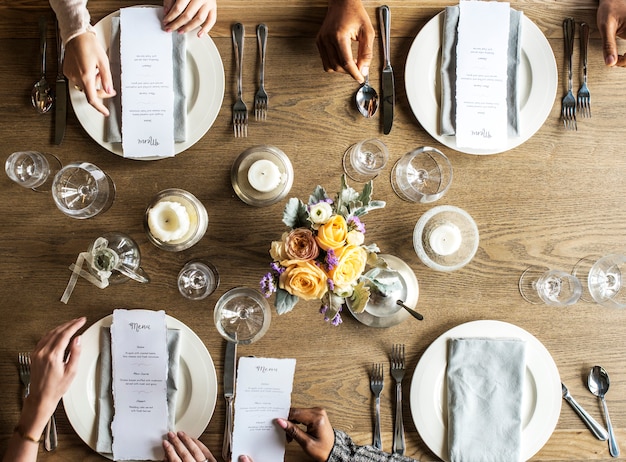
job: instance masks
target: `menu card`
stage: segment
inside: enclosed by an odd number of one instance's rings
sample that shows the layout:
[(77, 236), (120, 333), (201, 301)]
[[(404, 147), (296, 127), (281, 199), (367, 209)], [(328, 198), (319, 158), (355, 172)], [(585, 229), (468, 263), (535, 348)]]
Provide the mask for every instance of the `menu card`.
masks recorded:
[(462, 0), (459, 5), (460, 13), (458, 28), (456, 96), (456, 142), (458, 147), (466, 148), (497, 149), (506, 147), (507, 139), (507, 62), (510, 8), (509, 3), (502, 2), (468, 1)]
[(114, 418), (111, 426), (113, 438), (113, 456), (115, 460), (162, 460), (164, 456), (162, 441), (168, 430), (167, 386), (168, 362), (165, 311), (135, 310), (116, 309), (113, 313), (113, 321), (111, 327), (112, 381), (114, 405)]
[(238, 366), (235, 403), (232, 454), (232, 460), (236, 461), (240, 455), (248, 455), (256, 462), (275, 462), (284, 459), (286, 436), (284, 431), (273, 422), (277, 418), (288, 419), (291, 402), (291, 394), (296, 363), (296, 359), (285, 359), (241, 357)]
[(161, 8), (137, 7), (120, 9), (121, 92), (122, 96), (122, 147), (125, 154), (136, 158), (173, 156), (175, 152), (174, 147), (174, 94), (172, 44), (172, 35), (162, 29), (161, 17), (164, 12)]

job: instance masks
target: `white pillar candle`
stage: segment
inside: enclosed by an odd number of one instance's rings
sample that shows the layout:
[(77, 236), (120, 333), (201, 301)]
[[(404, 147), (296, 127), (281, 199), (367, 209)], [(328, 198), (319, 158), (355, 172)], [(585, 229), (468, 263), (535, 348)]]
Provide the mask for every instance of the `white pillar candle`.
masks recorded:
[(279, 168), (275, 163), (267, 159), (261, 159), (254, 162), (250, 167), (248, 171), (248, 180), (252, 188), (260, 192), (269, 192), (277, 188), (281, 182), (281, 174)]
[(153, 236), (163, 242), (168, 242), (180, 239), (187, 234), (190, 228), (191, 220), (188, 212), (185, 206), (179, 202), (165, 201), (160, 201), (151, 208), (148, 213), (148, 226)]
[(438, 255), (445, 256), (453, 254), (461, 247), (462, 237), (460, 229), (454, 224), (450, 223), (444, 223), (433, 229), (429, 236), (429, 243), (432, 250)]

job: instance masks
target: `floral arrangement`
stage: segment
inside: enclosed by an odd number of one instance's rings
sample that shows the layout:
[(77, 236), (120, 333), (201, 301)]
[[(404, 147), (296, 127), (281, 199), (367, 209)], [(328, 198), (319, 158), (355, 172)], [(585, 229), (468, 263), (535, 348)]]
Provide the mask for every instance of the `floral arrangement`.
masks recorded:
[(261, 290), (267, 298), (276, 293), (275, 306), (279, 315), (291, 311), (299, 300), (320, 300), (322, 305), (320, 310), (325, 320), (337, 325), (341, 323), (341, 311), (346, 298), (350, 298), (352, 311), (362, 312), (369, 299), (370, 292), (367, 286), (359, 280), (366, 266), (378, 266), (380, 262), (377, 254), (379, 250), (375, 244), (365, 245), (365, 227), (360, 218), (372, 210), (385, 207), (385, 202), (372, 200), (373, 181), (365, 184), (360, 194), (347, 185), (345, 175), (341, 176), (341, 188), (334, 199), (330, 198), (322, 186), (318, 186), (308, 200), (307, 204), (297, 198), (290, 198), (283, 212), (283, 222), (291, 229), (284, 233), (279, 241), (272, 242), (270, 252), (273, 261), (270, 265), (270, 270), (261, 280)]

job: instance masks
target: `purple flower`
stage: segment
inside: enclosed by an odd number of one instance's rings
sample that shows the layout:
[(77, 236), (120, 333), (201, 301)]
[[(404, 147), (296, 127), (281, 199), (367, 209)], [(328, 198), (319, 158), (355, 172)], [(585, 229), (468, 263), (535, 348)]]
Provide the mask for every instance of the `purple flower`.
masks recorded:
[(280, 275), (281, 274), (285, 271), (285, 268), (281, 266), (276, 262), (272, 262), (270, 265), (271, 270), (275, 272)]
[(343, 321), (339, 312), (338, 312), (332, 320), (331, 322), (333, 326), (337, 326), (343, 322)]
[(276, 292), (276, 287), (275, 283), (274, 274), (269, 272), (261, 279), (260, 284), (261, 291), (266, 298), (269, 298), (272, 294), (272, 293)]
[(329, 278), (327, 279), (328, 287), (331, 292), (334, 291), (335, 285), (333, 280)]
[(364, 234), (365, 234), (366, 230), (365, 231), (365, 226), (357, 216), (351, 216), (347, 221), (347, 223), (350, 229), (354, 229)]
[(325, 259), (326, 267), (327, 271), (332, 271), (337, 265), (339, 261), (339, 259), (337, 258), (333, 249), (328, 249)]
[(328, 317), (325, 316), (329, 308), (328, 305), (322, 305), (319, 311), (320, 313), (320, 314), (324, 315), (324, 320), (327, 321), (329, 320)]

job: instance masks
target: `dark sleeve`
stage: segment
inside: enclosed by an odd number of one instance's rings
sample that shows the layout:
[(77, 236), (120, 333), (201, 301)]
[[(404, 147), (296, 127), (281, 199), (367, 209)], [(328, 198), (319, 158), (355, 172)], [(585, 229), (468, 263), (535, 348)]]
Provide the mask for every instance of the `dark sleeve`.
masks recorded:
[(335, 434), (335, 443), (327, 462), (416, 462), (415, 459), (395, 454), (386, 453), (371, 446), (357, 446), (346, 433), (338, 430), (334, 430)]

